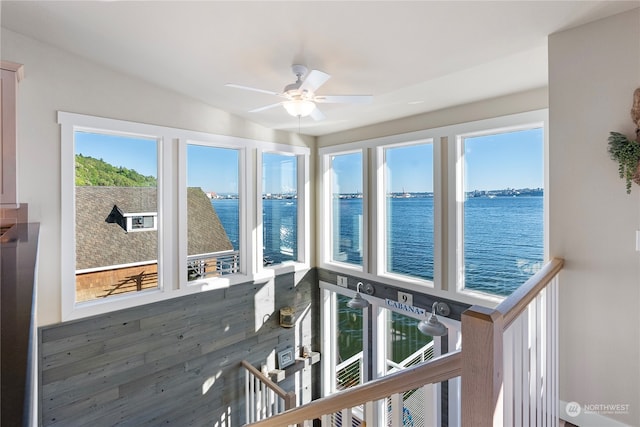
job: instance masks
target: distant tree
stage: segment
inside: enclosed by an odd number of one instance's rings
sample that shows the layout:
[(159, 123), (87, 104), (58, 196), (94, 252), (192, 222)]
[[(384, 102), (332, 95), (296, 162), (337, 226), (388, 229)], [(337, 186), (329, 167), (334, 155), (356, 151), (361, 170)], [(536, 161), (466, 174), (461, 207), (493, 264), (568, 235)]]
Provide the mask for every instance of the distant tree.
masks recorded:
[(129, 187), (153, 187), (157, 186), (157, 181), (155, 177), (151, 176), (145, 176), (132, 169), (114, 166), (102, 160), (80, 154), (76, 154), (75, 159), (75, 180), (76, 186), (106, 186)]

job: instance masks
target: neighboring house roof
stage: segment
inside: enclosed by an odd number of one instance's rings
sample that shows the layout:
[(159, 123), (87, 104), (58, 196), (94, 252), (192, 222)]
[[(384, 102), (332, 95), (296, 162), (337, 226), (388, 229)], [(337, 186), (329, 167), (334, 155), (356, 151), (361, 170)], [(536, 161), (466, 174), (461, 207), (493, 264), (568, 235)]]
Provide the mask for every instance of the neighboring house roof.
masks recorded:
[[(139, 231), (127, 233), (118, 222), (113, 220), (113, 211), (125, 214), (151, 212), (157, 212), (157, 192), (155, 187), (117, 187), (85, 186), (76, 188), (76, 270), (157, 260), (157, 231)], [(234, 249), (209, 199), (200, 188), (189, 188), (187, 192), (188, 234), (188, 255), (223, 251)]]
[(187, 189), (188, 209), (188, 255), (194, 255), (229, 250), (233, 250), (233, 247), (223, 226), (210, 200), (204, 192), (198, 187), (191, 187)]

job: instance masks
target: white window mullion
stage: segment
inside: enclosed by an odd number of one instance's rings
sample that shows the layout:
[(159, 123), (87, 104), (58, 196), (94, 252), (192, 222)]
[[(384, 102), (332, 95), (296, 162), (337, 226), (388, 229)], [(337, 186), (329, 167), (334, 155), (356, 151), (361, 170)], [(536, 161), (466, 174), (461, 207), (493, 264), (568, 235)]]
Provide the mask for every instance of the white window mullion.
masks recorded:
[(240, 217), (239, 234), (240, 270), (243, 274), (250, 275), (257, 273), (256, 257), (251, 249), (255, 247), (256, 241), (254, 221), (255, 213), (255, 203), (253, 197), (249, 197), (249, 188), (255, 189), (255, 178), (254, 174), (255, 168), (255, 150), (245, 148), (239, 151), (238, 161), (239, 165), (238, 167), (239, 219)]
[(248, 168), (255, 170), (255, 174), (253, 181), (255, 184), (255, 191), (253, 200), (255, 204), (255, 215), (252, 216), (253, 222), (253, 228), (255, 231), (253, 235), (253, 239), (255, 242), (254, 250), (255, 258), (255, 270), (258, 271), (262, 270), (263, 266), (263, 262), (257, 262), (263, 259), (264, 255), (264, 244), (263, 201), (262, 196), (265, 192), (263, 185), (263, 159), (264, 151), (258, 150), (255, 157), (255, 168)]
[(70, 318), (75, 309), (76, 293), (75, 279), (76, 263), (75, 222), (75, 127), (66, 120), (62, 120), (60, 113), (58, 119), (61, 126), (61, 143), (62, 147), (61, 160), (61, 256), (62, 283), (61, 294), (61, 305), (62, 321)]
[(387, 209), (385, 189), (386, 170), (385, 151), (383, 147), (377, 147), (373, 152), (375, 169), (371, 172), (375, 175), (372, 180), (375, 184), (370, 193), (374, 203), (375, 209), (370, 211), (372, 217), (369, 224), (373, 233), (371, 233), (371, 272), (377, 275), (384, 275), (387, 256), (387, 239), (385, 231), (385, 218), (387, 218)]
[(362, 245), (361, 249), (362, 253), (362, 270), (366, 273), (372, 273), (371, 267), (369, 246), (370, 214), (372, 206), (371, 201), (371, 187), (369, 177), (370, 152), (373, 150), (364, 149), (361, 151), (362, 159), (362, 224), (361, 237)]
[(444, 259), (445, 259), (443, 252), (444, 247), (443, 243), (447, 236), (447, 230), (443, 230), (443, 200), (446, 200), (446, 194), (443, 194), (443, 185), (447, 182), (443, 174), (447, 169), (443, 161), (442, 151), (443, 144), (446, 144), (446, 137), (443, 142), (440, 137), (434, 137), (432, 141), (433, 147), (433, 224), (433, 285), (435, 289), (448, 289), (443, 282)]
[(449, 278), (448, 280), (449, 290), (453, 292), (459, 292), (463, 290), (464, 284), (464, 170), (463, 147), (463, 139), (452, 134), (449, 138), (450, 143), (449, 147), (450, 151), (449, 174), (449, 195), (450, 199), (449, 206), (450, 230), (449, 249)]
[(173, 274), (178, 276), (177, 282), (180, 288), (187, 288), (188, 279), (187, 281), (188, 238), (187, 209), (182, 207), (187, 207), (187, 140), (180, 138), (177, 144), (177, 188), (174, 193), (177, 197), (177, 211), (175, 210), (177, 229), (174, 233), (178, 240), (173, 247), (178, 247), (178, 259), (176, 263), (178, 271)]
[[(297, 166), (298, 180), (297, 185), (298, 197), (297, 201), (298, 213), (298, 261), (302, 263), (306, 266), (310, 266), (311, 262), (311, 214), (310, 203), (311, 187), (309, 166), (310, 162), (309, 155), (297, 155)], [(313, 219), (317, 221), (320, 216), (316, 214)]]
[(171, 291), (176, 285), (173, 263), (175, 262), (174, 247), (175, 242), (173, 238), (175, 226), (176, 226), (174, 213), (171, 207), (175, 205), (173, 192), (176, 173), (172, 160), (172, 149), (173, 139), (166, 137), (161, 137), (157, 139), (158, 153), (157, 203), (157, 215), (160, 219), (160, 227), (158, 230), (158, 287), (161, 291), (166, 292)]

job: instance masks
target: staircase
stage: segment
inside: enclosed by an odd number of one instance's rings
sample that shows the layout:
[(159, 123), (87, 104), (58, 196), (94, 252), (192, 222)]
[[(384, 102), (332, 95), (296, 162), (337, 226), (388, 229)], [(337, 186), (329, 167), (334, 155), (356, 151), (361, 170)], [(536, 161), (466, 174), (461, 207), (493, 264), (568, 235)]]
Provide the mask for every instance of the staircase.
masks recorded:
[(258, 427), (311, 426), (314, 420), (320, 420), (322, 426), (350, 426), (363, 425), (377, 426), (382, 410), (390, 427), (411, 425), (406, 418), (403, 403), (403, 392), (423, 388), (426, 396), (433, 395), (434, 385), (457, 377), (461, 377), (461, 426), (466, 427), (505, 426), (558, 426), (558, 277), (564, 263), (563, 259), (553, 259), (495, 309), (473, 306), (462, 314), (462, 349), (372, 381), (344, 390), (302, 406), (290, 409), (250, 424)]

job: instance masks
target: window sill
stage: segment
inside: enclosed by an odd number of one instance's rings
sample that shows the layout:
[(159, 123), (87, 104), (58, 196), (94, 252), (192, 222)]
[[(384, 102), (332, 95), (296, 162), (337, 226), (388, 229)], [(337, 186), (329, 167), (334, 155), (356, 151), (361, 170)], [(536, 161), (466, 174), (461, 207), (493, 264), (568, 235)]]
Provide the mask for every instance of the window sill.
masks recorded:
[(254, 275), (235, 274), (229, 276), (198, 280), (188, 283), (181, 288), (168, 290), (154, 289), (114, 296), (108, 298), (75, 303), (71, 311), (63, 317), (63, 321), (79, 319), (124, 309), (132, 308), (201, 292), (224, 289), (244, 283), (256, 283), (267, 282), (275, 277), (275, 272), (271, 270), (266, 270)]
[(278, 276), (283, 274), (294, 273), (309, 270), (310, 266), (306, 263), (289, 261), (284, 263), (283, 263), (266, 267), (264, 267), (264, 272), (272, 272), (273, 275)]
[(364, 272), (363, 266), (338, 262), (323, 262), (319, 267), (339, 273), (350, 275), (359, 275), (363, 276), (374, 277)]

